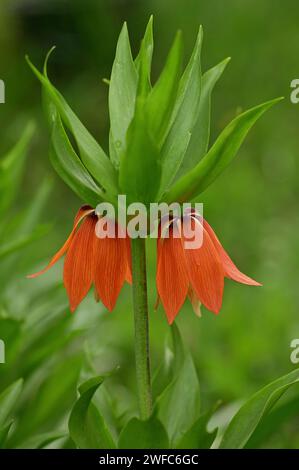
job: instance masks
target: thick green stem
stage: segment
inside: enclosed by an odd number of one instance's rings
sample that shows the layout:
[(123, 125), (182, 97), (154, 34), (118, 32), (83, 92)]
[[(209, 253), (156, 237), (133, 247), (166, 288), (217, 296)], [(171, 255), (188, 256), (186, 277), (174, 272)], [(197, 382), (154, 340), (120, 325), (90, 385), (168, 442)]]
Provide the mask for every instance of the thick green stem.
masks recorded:
[(135, 325), (135, 348), (136, 370), (138, 397), (140, 413), (140, 418), (144, 420), (150, 417), (152, 409), (152, 397), (151, 388), (150, 365), (149, 342), (148, 308), (147, 289), (146, 260), (145, 239), (140, 238), (131, 239), (132, 257), (133, 293), (133, 302)]

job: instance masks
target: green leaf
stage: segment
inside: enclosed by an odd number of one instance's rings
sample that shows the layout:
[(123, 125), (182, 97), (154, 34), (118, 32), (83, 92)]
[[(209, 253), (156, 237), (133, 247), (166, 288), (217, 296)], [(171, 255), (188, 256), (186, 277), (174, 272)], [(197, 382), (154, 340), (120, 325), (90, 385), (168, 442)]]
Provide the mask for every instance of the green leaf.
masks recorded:
[(19, 379), (3, 391), (0, 396), (0, 429), (3, 429), (3, 427), (6, 427), (6, 421), (10, 415), (13, 411), (17, 401), (19, 397), (23, 387), (23, 380)]
[(13, 423), (13, 421), (9, 422), (9, 423), (2, 427), (0, 427), (0, 449), (1, 449), (5, 448), (5, 443), (6, 443), (9, 432)]
[(124, 23), (117, 43), (116, 54), (112, 69), (109, 90), (109, 108), (111, 128), (110, 131), (110, 156), (114, 165), (118, 168), (121, 155), (125, 149), (127, 131), (134, 115), (135, 103), (137, 88), (137, 73), (132, 56), (127, 28), (127, 24)]
[(53, 428), (71, 408), (76, 396), (76, 387), (79, 375), (82, 365), (82, 355), (78, 354), (64, 359), (48, 369), (44, 371), (45, 376), (39, 386), (32, 382), (24, 391), (23, 395), (27, 405), (22, 407), (22, 413), (18, 420), (18, 425), (14, 433), (9, 440), (8, 446), (13, 447), (18, 445), (26, 439), (38, 433), (51, 431)]
[(34, 229), (31, 234), (20, 236), (16, 239), (2, 244), (0, 248), (0, 260), (19, 251), (28, 245), (41, 238), (46, 235), (49, 231), (49, 226), (47, 223), (46, 225), (42, 225)]
[(167, 430), (172, 447), (176, 445), (182, 437), (182, 435), (186, 432), (199, 416), (200, 408), (200, 391), (198, 377), (191, 355), (187, 354), (182, 365), (180, 370), (170, 385), (169, 385), (158, 399), (157, 403), (158, 411), (158, 415)]
[(200, 26), (199, 31), (192, 55), (183, 75), (181, 78), (170, 130), (162, 149), (162, 179), (160, 192), (162, 193), (166, 190), (178, 171), (188, 146), (193, 128), (198, 115), (201, 92), (201, 65), (202, 29)]
[(280, 378), (269, 384), (256, 393), (243, 405), (230, 422), (223, 436), (220, 446), (220, 448), (229, 448), (236, 449), (243, 448), (263, 418), (271, 409), (283, 394), (293, 385), (299, 382), (299, 368)]
[(56, 171), (63, 180), (78, 196), (85, 203), (87, 203), (94, 207), (103, 200), (103, 192), (95, 182), (84, 166), (74, 150), (69, 140), (62, 123), (59, 115), (56, 113), (53, 124), (52, 131), (50, 153), (50, 159), (53, 166)]
[(218, 429), (216, 429), (211, 432), (207, 432), (207, 425), (209, 421), (214, 410), (201, 415), (198, 419), (190, 428), (181, 438), (177, 444), (175, 448), (182, 449), (209, 449), (212, 445), (216, 437)]
[(67, 437), (67, 434), (63, 432), (47, 432), (49, 433), (44, 433), (36, 435), (24, 441), (18, 448), (25, 449), (42, 449), (44, 448), (50, 444), (60, 439)]
[(170, 334), (167, 336), (165, 346), (164, 357), (160, 365), (156, 371), (153, 377), (152, 386), (153, 394), (154, 398), (158, 397), (162, 392), (180, 371), (182, 366), (184, 362), (185, 355), (185, 351), (181, 336), (177, 326), (174, 322), (170, 327)]
[(278, 407), (277, 407), (267, 415), (263, 419), (259, 424), (254, 432), (248, 441), (245, 447), (246, 448), (256, 449), (262, 446), (265, 447), (265, 445), (271, 436), (276, 434), (277, 435), (280, 431), (286, 424), (298, 419), (299, 409), (299, 398), (297, 395), (295, 398), (290, 400)]
[(20, 184), (23, 172), (25, 161), (28, 151), (29, 144), (32, 138), (35, 126), (31, 121), (27, 126), (18, 142), (9, 152), (6, 156), (0, 159), (0, 192), (1, 196), (0, 201), (0, 215), (1, 217), (10, 206), (20, 188)]
[(135, 60), (135, 66), (138, 74), (140, 72), (141, 62), (142, 58), (144, 61), (143, 63), (145, 74), (147, 77), (148, 84), (150, 84), (151, 73), (151, 69), (153, 50), (154, 45), (153, 42), (153, 16), (151, 15), (148, 23), (146, 29), (141, 45), (140, 50)]
[(196, 122), (192, 130), (191, 136), (187, 150), (177, 176), (178, 178), (194, 167), (207, 152), (208, 148), (210, 133), (211, 96), (214, 87), (231, 58), (227, 58), (217, 65), (207, 71), (202, 78), (202, 84), (200, 100), (197, 118)]
[(144, 103), (149, 94), (152, 89), (151, 84), (151, 68), (153, 49), (153, 39), (152, 22), (150, 18), (145, 34), (145, 35), (141, 43), (140, 51), (136, 59), (136, 67), (138, 74), (137, 96), (140, 100), (144, 100)]
[(160, 148), (164, 141), (167, 132), (169, 128), (170, 120), (174, 107), (178, 89), (181, 70), (183, 48), (182, 45), (182, 36), (180, 31), (178, 31), (164, 67), (159, 78), (149, 94), (147, 99), (146, 108), (146, 114), (150, 133), (159, 147)]
[(127, 133), (127, 140), (126, 151), (121, 160), (119, 179), (119, 184), (122, 191), (127, 194), (129, 203), (137, 201), (147, 204), (154, 201), (159, 188), (161, 171), (158, 148), (149, 134), (145, 119), (143, 101), (137, 97), (135, 115)]
[(75, 140), (79, 150), (81, 159), (86, 168), (97, 182), (107, 191), (113, 194), (117, 194), (117, 177), (116, 172), (111, 162), (101, 147), (81, 122), (69, 106), (63, 97), (53, 85), (47, 77), (46, 71), (47, 59), (44, 70), (44, 74), (41, 74), (35, 66), (31, 62), (28, 57), (25, 58), (34, 73), (41, 83), (44, 91), (50, 101), (51, 105), (46, 108), (48, 120), (51, 128), (53, 120), (58, 112), (62, 121), (66, 127), (72, 134)]
[(123, 429), (120, 435), (119, 440), (118, 448), (123, 449), (165, 449), (169, 448), (169, 443), (167, 434), (165, 429), (161, 422), (154, 416), (151, 416), (147, 421), (143, 421), (136, 418), (132, 418)]
[(110, 449), (115, 448), (114, 442), (106, 424), (98, 409), (96, 407), (92, 402), (93, 396), (98, 388), (103, 383), (104, 377), (95, 377), (82, 384), (79, 390), (81, 396), (77, 401), (73, 407), (69, 421), (69, 428), (70, 436), (78, 448), (85, 449), (83, 448)]
[(261, 115), (267, 110), (283, 98), (277, 98), (250, 109), (238, 116), (225, 128), (211, 148), (202, 160), (188, 173), (175, 183), (173, 187), (166, 194), (164, 200), (169, 203), (174, 201), (179, 202), (186, 201), (190, 201), (202, 192), (220, 175), (233, 159), (250, 129)]

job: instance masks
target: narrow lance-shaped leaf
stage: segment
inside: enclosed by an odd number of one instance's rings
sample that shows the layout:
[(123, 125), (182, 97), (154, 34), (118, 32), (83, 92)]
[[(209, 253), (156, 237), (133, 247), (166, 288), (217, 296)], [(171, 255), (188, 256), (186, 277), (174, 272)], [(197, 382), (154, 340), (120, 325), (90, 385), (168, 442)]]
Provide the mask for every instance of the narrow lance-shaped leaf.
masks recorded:
[(138, 55), (135, 60), (135, 64), (138, 75), (137, 94), (138, 100), (145, 105), (145, 101), (149, 94), (152, 89), (151, 84), (151, 69), (153, 50), (154, 45), (153, 40), (152, 17), (151, 17), (148, 24), (146, 29), (145, 34), (141, 42), (140, 49)]
[(145, 67), (147, 70), (148, 82), (150, 85), (151, 69), (153, 50), (154, 45), (153, 42), (153, 16), (151, 16), (147, 25), (145, 33), (142, 42), (140, 50), (135, 60), (135, 64), (137, 72), (138, 73), (139, 73), (141, 62), (141, 58), (143, 53), (145, 53)]
[(126, 134), (130, 123), (133, 117), (134, 113), (138, 79), (135, 65), (132, 56), (128, 32), (126, 23), (124, 23), (117, 43), (116, 54), (112, 69), (109, 90), (109, 108), (111, 128), (110, 131), (110, 158), (117, 169), (119, 165), (120, 155), (125, 151), (125, 146)]
[(50, 153), (51, 162), (54, 168), (66, 184), (80, 197), (84, 203), (87, 203), (94, 207), (102, 200), (103, 194), (101, 189), (97, 185), (89, 174), (74, 150), (63, 127), (61, 120), (58, 114), (56, 114), (52, 129)]
[(202, 28), (200, 27), (192, 55), (183, 75), (180, 81), (179, 89), (173, 114), (171, 127), (164, 144), (162, 148), (162, 176), (160, 194), (163, 194), (169, 186), (174, 178), (180, 166), (183, 159), (189, 143), (192, 131), (198, 115), (201, 93), (201, 59), (200, 61), (202, 42)]
[(227, 58), (217, 65), (205, 72), (202, 78), (201, 94), (197, 119), (192, 131), (191, 137), (189, 142), (188, 147), (181, 166), (175, 179), (177, 179), (194, 167), (207, 152), (208, 148), (210, 133), (211, 98), (211, 94), (215, 85), (222, 74), (231, 58)]
[(61, 117), (62, 121), (72, 134), (79, 148), (81, 160), (96, 181), (107, 191), (117, 195), (117, 181), (116, 172), (111, 162), (101, 147), (81, 122), (69, 106), (63, 97), (51, 83), (46, 74), (41, 74), (37, 68), (32, 64), (27, 56), (27, 61), (32, 70), (41, 83), (45, 91), (48, 93), (53, 105), (52, 108), (48, 105), (47, 109), (50, 126), (55, 116), (55, 107)]
[(10, 422), (4, 426), (5, 427), (0, 428), (0, 449), (6, 448), (5, 447), (5, 445), (11, 428), (13, 424), (13, 421)]
[(0, 395), (0, 430), (7, 424), (6, 421), (10, 416), (19, 397), (23, 387), (23, 380), (19, 379), (3, 391)]
[(229, 448), (238, 449), (244, 447), (262, 419), (270, 410), (287, 389), (299, 382), (299, 368), (280, 378), (269, 384), (256, 393), (244, 404), (233, 418), (225, 432), (221, 441), (220, 448)]
[(202, 192), (218, 177), (234, 158), (248, 132), (260, 116), (282, 98), (278, 98), (252, 108), (238, 116), (225, 128), (211, 148), (202, 160), (188, 173), (175, 183), (173, 187), (166, 193), (164, 200), (169, 203), (175, 201), (180, 202), (193, 199)]
[(92, 403), (92, 399), (97, 389), (103, 382), (103, 377), (94, 377), (81, 385), (79, 389), (80, 397), (73, 407), (69, 421), (69, 428), (70, 436), (78, 448), (85, 449), (108, 449), (115, 448), (115, 444), (102, 416), (96, 406)]
[(158, 148), (149, 134), (145, 120), (144, 111), (143, 100), (138, 98), (136, 104), (135, 116), (128, 130), (127, 138), (126, 151), (121, 160), (119, 179), (119, 184), (122, 191), (128, 195), (128, 203), (138, 201), (146, 204), (154, 201), (156, 197), (159, 188), (161, 171)]
[(164, 141), (165, 136), (169, 128), (170, 120), (173, 110), (178, 89), (181, 70), (183, 46), (182, 45), (182, 36), (180, 31), (178, 31), (164, 67), (159, 78), (154, 86), (147, 99), (146, 112), (149, 128), (151, 134), (160, 147)]

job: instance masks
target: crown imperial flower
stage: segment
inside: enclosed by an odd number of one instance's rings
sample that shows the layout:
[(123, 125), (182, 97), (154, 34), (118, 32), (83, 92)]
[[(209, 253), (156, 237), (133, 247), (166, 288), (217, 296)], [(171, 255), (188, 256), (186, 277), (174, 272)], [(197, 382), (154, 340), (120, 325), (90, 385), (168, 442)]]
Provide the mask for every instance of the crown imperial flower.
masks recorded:
[[(170, 222), (168, 237), (163, 237), (163, 226), (160, 227), (160, 236), (157, 243), (158, 258), (156, 280), (158, 292), (170, 325), (174, 320), (188, 295), (196, 315), (200, 315), (200, 305), (202, 304), (209, 310), (217, 314), (221, 309), (225, 277), (247, 285), (259, 286), (260, 284), (239, 271), (224, 249), (212, 228), (202, 216), (193, 212), (186, 215), (181, 219), (175, 218)], [(186, 244), (191, 242), (188, 232), (190, 226), (194, 237), (194, 231), (200, 232), (202, 236), (201, 246), (194, 248), (185, 248)]]

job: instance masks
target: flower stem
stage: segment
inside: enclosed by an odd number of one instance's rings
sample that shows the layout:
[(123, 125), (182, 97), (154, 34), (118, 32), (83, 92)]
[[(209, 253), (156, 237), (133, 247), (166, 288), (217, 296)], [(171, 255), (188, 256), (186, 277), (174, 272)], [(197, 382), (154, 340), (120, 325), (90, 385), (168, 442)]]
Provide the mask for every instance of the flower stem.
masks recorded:
[(136, 369), (137, 387), (140, 415), (141, 420), (145, 420), (150, 417), (152, 410), (152, 399), (150, 369), (149, 338), (148, 311), (147, 286), (146, 265), (146, 254), (145, 239), (141, 238), (131, 239), (132, 258), (133, 292), (133, 302), (135, 325), (135, 351)]

